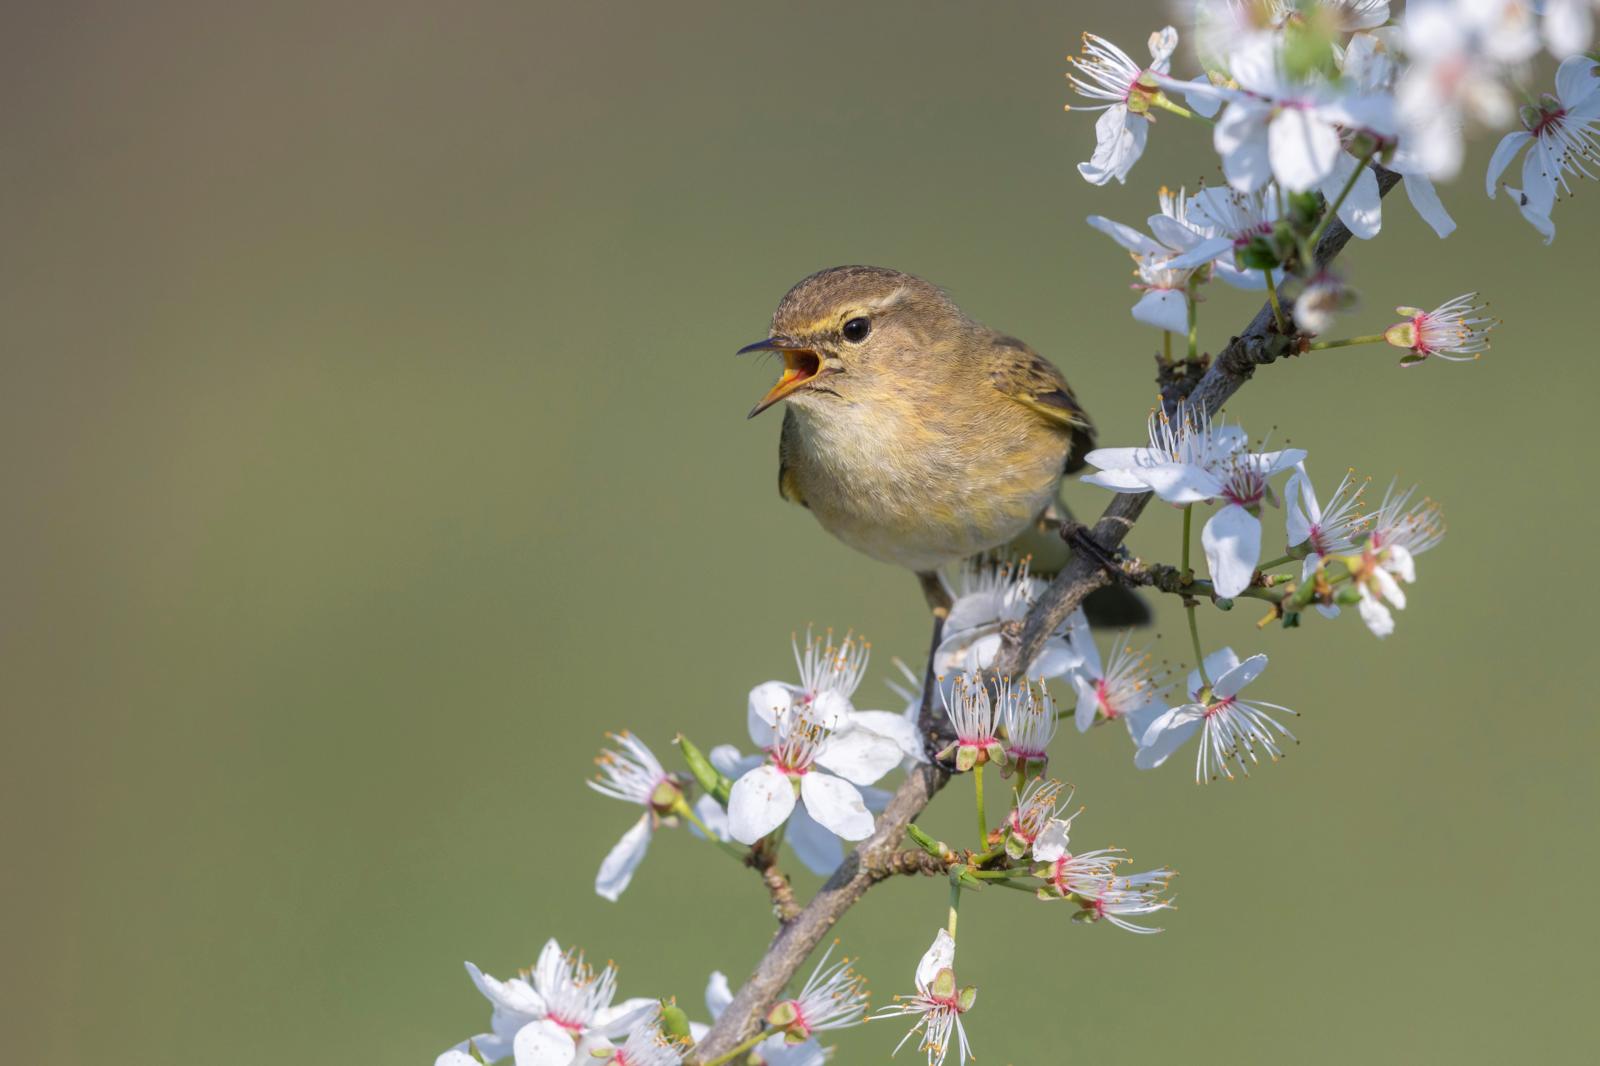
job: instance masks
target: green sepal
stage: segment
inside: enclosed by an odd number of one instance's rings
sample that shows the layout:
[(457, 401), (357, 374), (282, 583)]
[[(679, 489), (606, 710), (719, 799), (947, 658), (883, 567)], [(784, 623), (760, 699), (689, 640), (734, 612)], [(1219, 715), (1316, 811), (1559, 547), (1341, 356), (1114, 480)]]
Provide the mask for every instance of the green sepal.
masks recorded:
[(680, 733), (676, 738), (676, 742), (691, 773), (702, 789), (726, 809), (733, 782), (718, 771), (698, 748)]
[(786, 1029), (798, 1019), (799, 1013), (792, 1000), (786, 1000), (775, 1004), (766, 1015), (766, 1022), (775, 1029)]

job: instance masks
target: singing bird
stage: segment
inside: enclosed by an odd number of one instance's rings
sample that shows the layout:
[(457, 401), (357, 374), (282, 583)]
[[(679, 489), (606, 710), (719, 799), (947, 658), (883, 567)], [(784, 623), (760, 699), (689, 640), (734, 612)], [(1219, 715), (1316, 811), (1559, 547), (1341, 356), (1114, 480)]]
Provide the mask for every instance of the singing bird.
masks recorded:
[[(1060, 371), (1020, 340), (988, 328), (965, 315), (941, 289), (916, 276), (881, 267), (841, 265), (800, 280), (778, 303), (768, 337), (739, 351), (781, 354), (782, 377), (750, 412), (751, 419), (780, 401), (787, 402), (780, 443), (779, 491), (785, 499), (808, 508), (827, 533), (875, 559), (914, 570), (935, 611), (949, 602), (938, 571), (947, 565), (1007, 544), (1035, 527), (1054, 502), (1061, 476), (1080, 469), (1095, 440), (1094, 426)], [(1143, 609), (1125, 589), (1112, 593), (1133, 602), (1135, 621), (1143, 620)]]

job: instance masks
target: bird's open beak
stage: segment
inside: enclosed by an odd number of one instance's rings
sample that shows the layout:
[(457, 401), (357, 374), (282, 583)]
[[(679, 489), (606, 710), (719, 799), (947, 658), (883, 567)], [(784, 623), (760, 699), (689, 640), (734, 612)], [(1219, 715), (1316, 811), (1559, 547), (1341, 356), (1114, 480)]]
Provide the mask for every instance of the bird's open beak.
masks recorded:
[(776, 336), (741, 348), (737, 355), (760, 351), (781, 353), (784, 361), (784, 372), (775, 385), (749, 413), (747, 417), (752, 418), (817, 377), (821, 367), (821, 358), (818, 353), (786, 337)]

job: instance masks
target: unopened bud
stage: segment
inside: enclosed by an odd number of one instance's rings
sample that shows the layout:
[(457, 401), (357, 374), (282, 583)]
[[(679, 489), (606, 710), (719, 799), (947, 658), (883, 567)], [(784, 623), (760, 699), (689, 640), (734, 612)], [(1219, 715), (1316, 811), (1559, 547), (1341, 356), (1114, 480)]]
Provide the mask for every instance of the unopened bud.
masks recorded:
[(672, 1001), (663, 1002), (659, 1018), (660, 1027), (665, 1034), (682, 1039), (688, 1039), (690, 1035), (689, 1021), (686, 1013)]

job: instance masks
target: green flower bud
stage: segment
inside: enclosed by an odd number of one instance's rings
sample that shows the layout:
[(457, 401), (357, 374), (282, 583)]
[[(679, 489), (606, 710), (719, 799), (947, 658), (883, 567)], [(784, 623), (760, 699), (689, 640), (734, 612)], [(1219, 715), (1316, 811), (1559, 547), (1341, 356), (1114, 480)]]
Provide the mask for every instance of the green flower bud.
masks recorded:
[(663, 1002), (660, 1014), (660, 1027), (665, 1034), (685, 1040), (690, 1037), (689, 1021), (686, 1012), (676, 1005), (675, 1001), (668, 1000)]
[(675, 739), (691, 773), (702, 789), (724, 807), (726, 807), (733, 782), (723, 775), (714, 767), (700, 750), (681, 734)]

